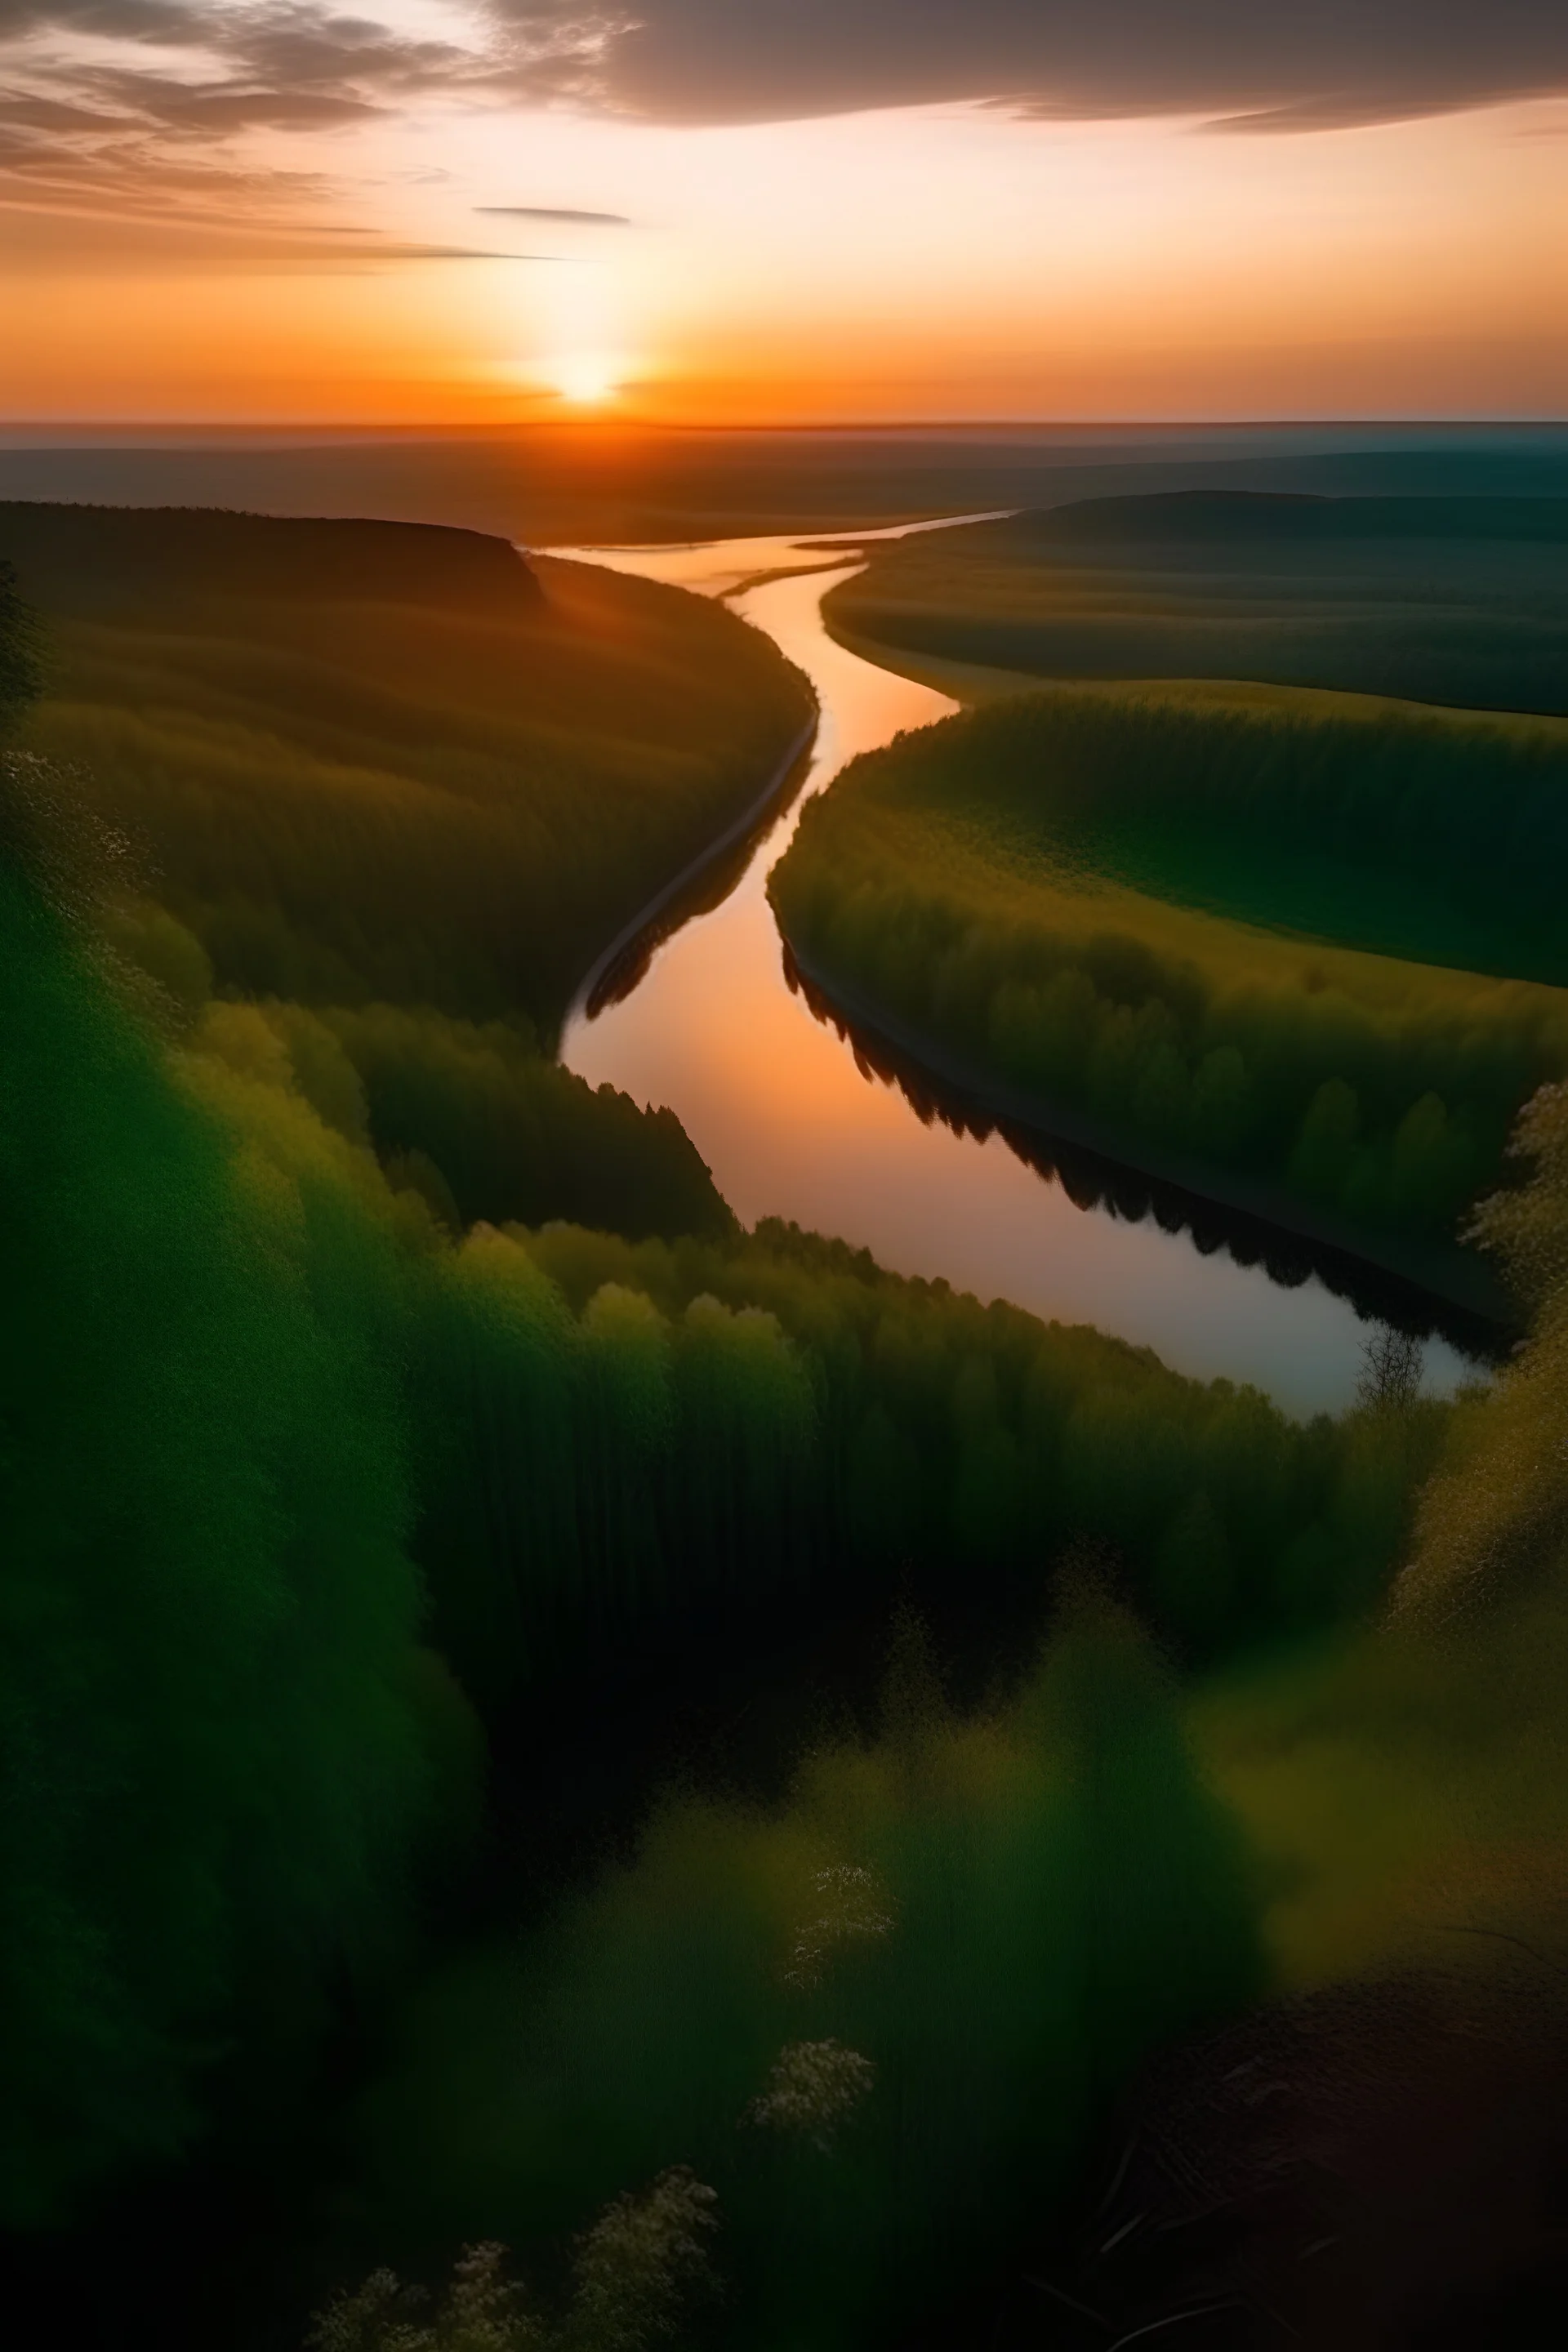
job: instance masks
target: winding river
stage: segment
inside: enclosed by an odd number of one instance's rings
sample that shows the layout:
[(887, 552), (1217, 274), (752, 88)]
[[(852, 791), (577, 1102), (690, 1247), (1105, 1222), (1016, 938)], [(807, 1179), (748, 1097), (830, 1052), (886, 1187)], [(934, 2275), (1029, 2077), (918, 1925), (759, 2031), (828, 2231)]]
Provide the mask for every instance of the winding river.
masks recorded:
[[(831, 543), (768, 537), (654, 549), (563, 548), (548, 551), (729, 599), (812, 679), (821, 723), (797, 793), (758, 836), (721, 902), (694, 915), (658, 944), (620, 1001), (583, 1003), (567, 1021), (562, 1058), (590, 1083), (610, 1082), (642, 1103), (671, 1105), (743, 1222), (773, 1214), (869, 1248), (881, 1264), (1066, 1321), (1086, 1321), (1152, 1349), (1182, 1371), (1256, 1383), (1295, 1414), (1338, 1408), (1352, 1396), (1371, 1326), (1315, 1275), (1289, 1284), (1145, 1216), (1077, 1206), (1061, 1183), (1036, 1171), (995, 1132), (982, 1139), (928, 1118), (788, 984), (781, 940), (765, 897), (766, 876), (787, 845), (804, 793), (822, 789), (851, 758), (959, 707), (939, 692), (859, 658), (830, 639), (820, 617), (823, 594), (861, 567), (834, 561)], [(1436, 1336), (1426, 1343), (1425, 1386), (1440, 1394), (1476, 1376), (1476, 1367)]]

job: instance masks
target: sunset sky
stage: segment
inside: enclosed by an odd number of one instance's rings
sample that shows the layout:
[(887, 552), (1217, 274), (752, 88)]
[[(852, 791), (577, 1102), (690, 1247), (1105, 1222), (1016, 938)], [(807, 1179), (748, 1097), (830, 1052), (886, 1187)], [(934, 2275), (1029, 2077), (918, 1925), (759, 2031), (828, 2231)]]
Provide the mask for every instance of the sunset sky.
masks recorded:
[(0, 418), (500, 423), (595, 414), (699, 422), (1324, 416), (1561, 416), (1568, 408), (1568, 7), (1549, 0), (636, 0), (597, 11), (558, 0), (368, 0), (363, 17), (298, 0), (0, 0)]

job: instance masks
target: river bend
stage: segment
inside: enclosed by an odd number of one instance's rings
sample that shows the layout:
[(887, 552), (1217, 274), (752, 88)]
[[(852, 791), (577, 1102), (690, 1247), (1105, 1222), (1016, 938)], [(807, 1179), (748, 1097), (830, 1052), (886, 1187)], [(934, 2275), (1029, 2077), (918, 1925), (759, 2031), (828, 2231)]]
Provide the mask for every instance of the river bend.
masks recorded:
[[(869, 1248), (881, 1264), (1066, 1321), (1089, 1322), (1153, 1349), (1175, 1369), (1254, 1383), (1296, 1414), (1339, 1408), (1352, 1396), (1370, 1326), (1315, 1276), (1290, 1286), (1154, 1222), (1076, 1206), (1059, 1183), (1036, 1173), (994, 1133), (984, 1140), (929, 1122), (787, 984), (782, 942), (764, 893), (767, 874), (788, 843), (805, 793), (823, 788), (852, 757), (957, 709), (946, 696), (858, 657), (829, 638), (820, 614), (822, 595), (860, 568), (820, 542), (770, 537), (652, 549), (553, 549), (551, 555), (597, 563), (730, 601), (811, 678), (821, 721), (800, 791), (761, 835), (728, 896), (665, 938), (622, 1001), (573, 1011), (563, 1041), (563, 1060), (593, 1085), (608, 1081), (642, 1103), (671, 1106), (743, 1223), (773, 1214)], [(1436, 1337), (1426, 1344), (1426, 1387), (1448, 1392), (1477, 1369)]]

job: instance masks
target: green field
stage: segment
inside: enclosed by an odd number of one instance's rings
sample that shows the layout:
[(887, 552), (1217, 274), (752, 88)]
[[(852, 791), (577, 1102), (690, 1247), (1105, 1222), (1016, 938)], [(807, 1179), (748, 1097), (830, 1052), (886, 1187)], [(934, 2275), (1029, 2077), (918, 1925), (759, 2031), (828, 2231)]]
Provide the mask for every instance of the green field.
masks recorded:
[(997, 701), (860, 760), (807, 811), (771, 887), (781, 921), (806, 971), (859, 1012), (1038, 1109), (1088, 1118), (1102, 1145), (1159, 1172), (1240, 1177), (1275, 1190), (1366, 1244), (1443, 1244), (1500, 1171), (1511, 1123), (1535, 1087), (1568, 1071), (1568, 1000), (1549, 900), (1542, 884), (1562, 822), (1568, 748), (1554, 730), (1391, 712), (1321, 717), (1311, 705), (1258, 709), (1060, 692)]
[(1568, 499), (1559, 497), (1332, 497), (1211, 490), (1091, 499), (875, 549), (865, 572), (831, 593), (825, 609), (832, 629), (873, 646), (1058, 679), (1244, 679), (1508, 710), (1568, 712)]

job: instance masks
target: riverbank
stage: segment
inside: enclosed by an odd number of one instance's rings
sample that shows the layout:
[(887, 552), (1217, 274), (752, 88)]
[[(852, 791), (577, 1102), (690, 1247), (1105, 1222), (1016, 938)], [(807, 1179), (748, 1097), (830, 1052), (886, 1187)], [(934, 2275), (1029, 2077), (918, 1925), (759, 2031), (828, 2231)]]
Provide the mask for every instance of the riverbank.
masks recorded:
[(758, 795), (702, 850), (692, 858), (631, 919), (596, 958), (573, 994), (565, 1020), (592, 1015), (605, 985), (627, 954), (654, 929), (662, 916), (713, 866), (728, 849), (745, 839), (778, 803), (791, 796), (791, 782), (801, 773), (817, 732), (818, 716), (814, 714), (803, 728)]
[(1489, 1338), (1500, 1349), (1515, 1328), (1515, 1311), (1489, 1264), (1462, 1250), (1368, 1249), (1364, 1234), (1315, 1212), (1278, 1188), (1236, 1177), (1188, 1155), (1130, 1147), (1125, 1131), (1068, 1105), (1010, 1087), (811, 961), (784, 935), (787, 972), (822, 1019), (837, 1022), (854, 1051), (879, 1044), (931, 1082), (931, 1098), (949, 1097), (953, 1116), (1035, 1140), (1047, 1155), (1057, 1146), (1076, 1147), (1110, 1165), (1244, 1218), (1258, 1231), (1294, 1237), (1344, 1262), (1345, 1272), (1330, 1285), (1345, 1297), (1356, 1294), (1348, 1268), (1356, 1265), (1390, 1276), (1405, 1296), (1385, 1297), (1384, 1312), (1414, 1328), (1422, 1328), (1422, 1297), (1459, 1309), (1460, 1324), (1433, 1315), (1424, 1328), (1443, 1329), (1461, 1349), (1481, 1352)]

